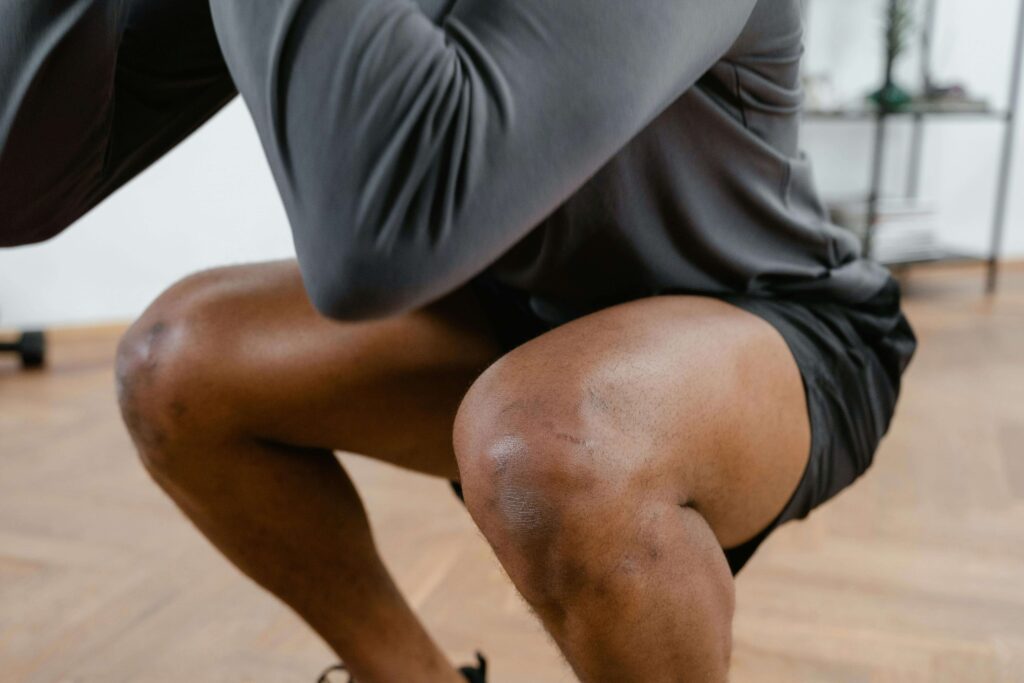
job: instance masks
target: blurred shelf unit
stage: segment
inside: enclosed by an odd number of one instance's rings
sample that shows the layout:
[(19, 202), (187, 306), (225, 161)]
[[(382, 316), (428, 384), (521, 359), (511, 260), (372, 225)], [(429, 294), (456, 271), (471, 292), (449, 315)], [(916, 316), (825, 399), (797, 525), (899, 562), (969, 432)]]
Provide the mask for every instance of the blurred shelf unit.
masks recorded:
[[(874, 216), (872, 246), (875, 258), (893, 268), (921, 264), (954, 261), (981, 261), (985, 258), (978, 253), (970, 253), (964, 249), (942, 244), (936, 224), (938, 208), (935, 204), (918, 199), (895, 197), (887, 197), (879, 200)], [(832, 201), (830, 207), (833, 221), (839, 225), (848, 227), (864, 241), (868, 222), (868, 204), (862, 197), (845, 201)]]
[[(868, 195), (860, 200), (835, 203), (832, 208), (837, 223), (854, 230), (862, 239), (865, 253), (891, 267), (905, 267), (918, 264), (955, 261), (975, 261), (987, 263), (986, 290), (991, 293), (997, 288), (999, 263), (1004, 240), (1024, 53), (1024, 0), (1020, 0), (1017, 10), (1016, 31), (1013, 45), (1008, 98), (1006, 108), (997, 108), (984, 101), (961, 99), (916, 100), (901, 108), (890, 108), (867, 101), (853, 106), (832, 108), (810, 108), (803, 113), (806, 120), (825, 122), (867, 122), (873, 125), (874, 131)], [(920, 180), (924, 149), (924, 134), (928, 120), (989, 120), (1004, 127), (995, 194), (995, 207), (988, 252), (975, 254), (941, 244), (936, 226), (927, 219), (936, 212), (920, 199)], [(887, 127), (890, 120), (908, 119), (912, 129), (905, 195), (901, 197), (883, 197), (883, 174), (888, 144)], [(932, 83), (932, 48), (938, 0), (924, 0), (925, 14), (919, 30), (920, 49), (922, 54), (921, 91), (927, 91)]]

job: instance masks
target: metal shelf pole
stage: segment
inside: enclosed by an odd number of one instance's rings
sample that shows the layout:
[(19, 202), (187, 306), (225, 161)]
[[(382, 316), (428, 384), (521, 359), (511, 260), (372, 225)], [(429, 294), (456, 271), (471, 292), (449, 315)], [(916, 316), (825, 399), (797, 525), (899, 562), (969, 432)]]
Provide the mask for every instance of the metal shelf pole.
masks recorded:
[[(906, 195), (912, 199), (918, 199), (920, 194), (921, 170), (923, 160), (925, 117), (923, 113), (915, 113), (913, 117), (909, 168), (907, 178)], [(925, 9), (925, 16), (920, 36), (921, 66), (921, 79), (923, 90), (928, 91), (933, 84), (932, 60), (933, 56), (932, 46), (936, 20), (936, 9), (937, 0), (926, 0)]]
[[(863, 240), (863, 253), (868, 258), (872, 258), (874, 250), (874, 238), (880, 215), (880, 205), (883, 181), (886, 143), (887, 123), (889, 109), (884, 100), (880, 98), (877, 114), (875, 118), (875, 129), (871, 169), (870, 184), (866, 215), (866, 222)], [(883, 82), (887, 88), (893, 80), (893, 65), (891, 60), (886, 60), (884, 77)], [(888, 0), (890, 11), (895, 7), (896, 0)]]
[(875, 130), (872, 159), (869, 194), (867, 204), (865, 232), (863, 238), (863, 253), (868, 258), (873, 258), (874, 236), (880, 215), (880, 206), (884, 169), (887, 126), (887, 113), (884, 107), (880, 107), (875, 119)]
[(1008, 209), (1008, 203), (1016, 134), (1017, 115), (1020, 93), (1022, 69), (1022, 60), (1024, 60), (1024, 0), (1019, 3), (1017, 28), (1005, 126), (1004, 140), (997, 191), (986, 290), (990, 294), (994, 293), (998, 285), (999, 263), (1003, 246)]

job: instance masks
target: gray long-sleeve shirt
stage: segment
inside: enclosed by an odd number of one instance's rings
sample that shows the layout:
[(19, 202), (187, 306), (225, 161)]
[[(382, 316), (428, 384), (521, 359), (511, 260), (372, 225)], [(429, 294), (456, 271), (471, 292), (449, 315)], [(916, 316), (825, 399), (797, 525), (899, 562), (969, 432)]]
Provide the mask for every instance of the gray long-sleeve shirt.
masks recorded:
[(797, 142), (801, 29), (797, 0), (434, 0), (211, 0), (213, 25), (228, 68), (255, 121), (288, 214), (303, 275), (313, 300), (324, 313), (341, 318), (377, 317), (416, 308), (452, 290), (483, 271), (532, 293), (536, 311), (554, 324), (617, 301), (670, 291), (815, 298), (856, 303), (876, 292), (889, 277), (882, 267), (861, 257), (855, 237), (829, 224)]

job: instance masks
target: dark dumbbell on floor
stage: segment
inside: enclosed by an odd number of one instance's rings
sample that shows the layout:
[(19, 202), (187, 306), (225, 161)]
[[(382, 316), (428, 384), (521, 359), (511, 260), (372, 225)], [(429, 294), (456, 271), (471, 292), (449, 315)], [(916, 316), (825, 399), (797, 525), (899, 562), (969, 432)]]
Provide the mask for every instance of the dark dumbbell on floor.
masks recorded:
[(23, 367), (28, 368), (36, 368), (41, 367), (45, 364), (46, 354), (46, 345), (45, 334), (41, 331), (30, 331), (22, 334), (16, 342), (0, 342), (0, 351), (18, 353)]

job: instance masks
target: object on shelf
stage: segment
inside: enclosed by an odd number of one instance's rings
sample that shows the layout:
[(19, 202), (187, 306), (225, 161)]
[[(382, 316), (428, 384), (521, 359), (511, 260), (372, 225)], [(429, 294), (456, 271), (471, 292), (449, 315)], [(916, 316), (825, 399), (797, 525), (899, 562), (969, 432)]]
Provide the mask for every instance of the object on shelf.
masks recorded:
[(911, 94), (894, 82), (894, 71), (896, 63), (905, 52), (910, 41), (914, 25), (912, 0), (889, 0), (886, 10), (884, 39), (886, 68), (883, 86), (869, 95), (869, 99), (882, 108), (889, 111), (902, 109), (912, 101)]
[(971, 96), (966, 86), (958, 83), (954, 83), (947, 85), (927, 84), (923, 94), (914, 98), (912, 106), (926, 108), (933, 111), (948, 112), (984, 112), (993, 110), (988, 102)]
[(899, 111), (907, 107), (913, 100), (912, 96), (905, 89), (894, 83), (888, 83), (878, 90), (868, 95), (868, 99), (877, 106), (888, 111)]
[[(877, 219), (872, 238), (873, 257), (881, 263), (892, 264), (934, 260), (934, 255), (943, 251), (935, 229), (936, 207), (931, 202), (909, 199), (887, 198), (879, 201), (877, 212)], [(852, 231), (863, 240), (868, 218), (868, 203), (862, 199), (831, 202), (829, 206), (833, 222)]]
[(964, 99), (960, 100), (950, 99), (937, 100), (927, 99), (914, 99), (908, 108), (911, 113), (930, 113), (941, 114), (945, 113), (956, 114), (961, 113), (974, 114), (997, 113), (986, 100), (976, 99)]
[(804, 109), (811, 111), (828, 111), (841, 109), (843, 105), (837, 94), (831, 73), (826, 72), (806, 73), (802, 76), (802, 85), (804, 92)]

